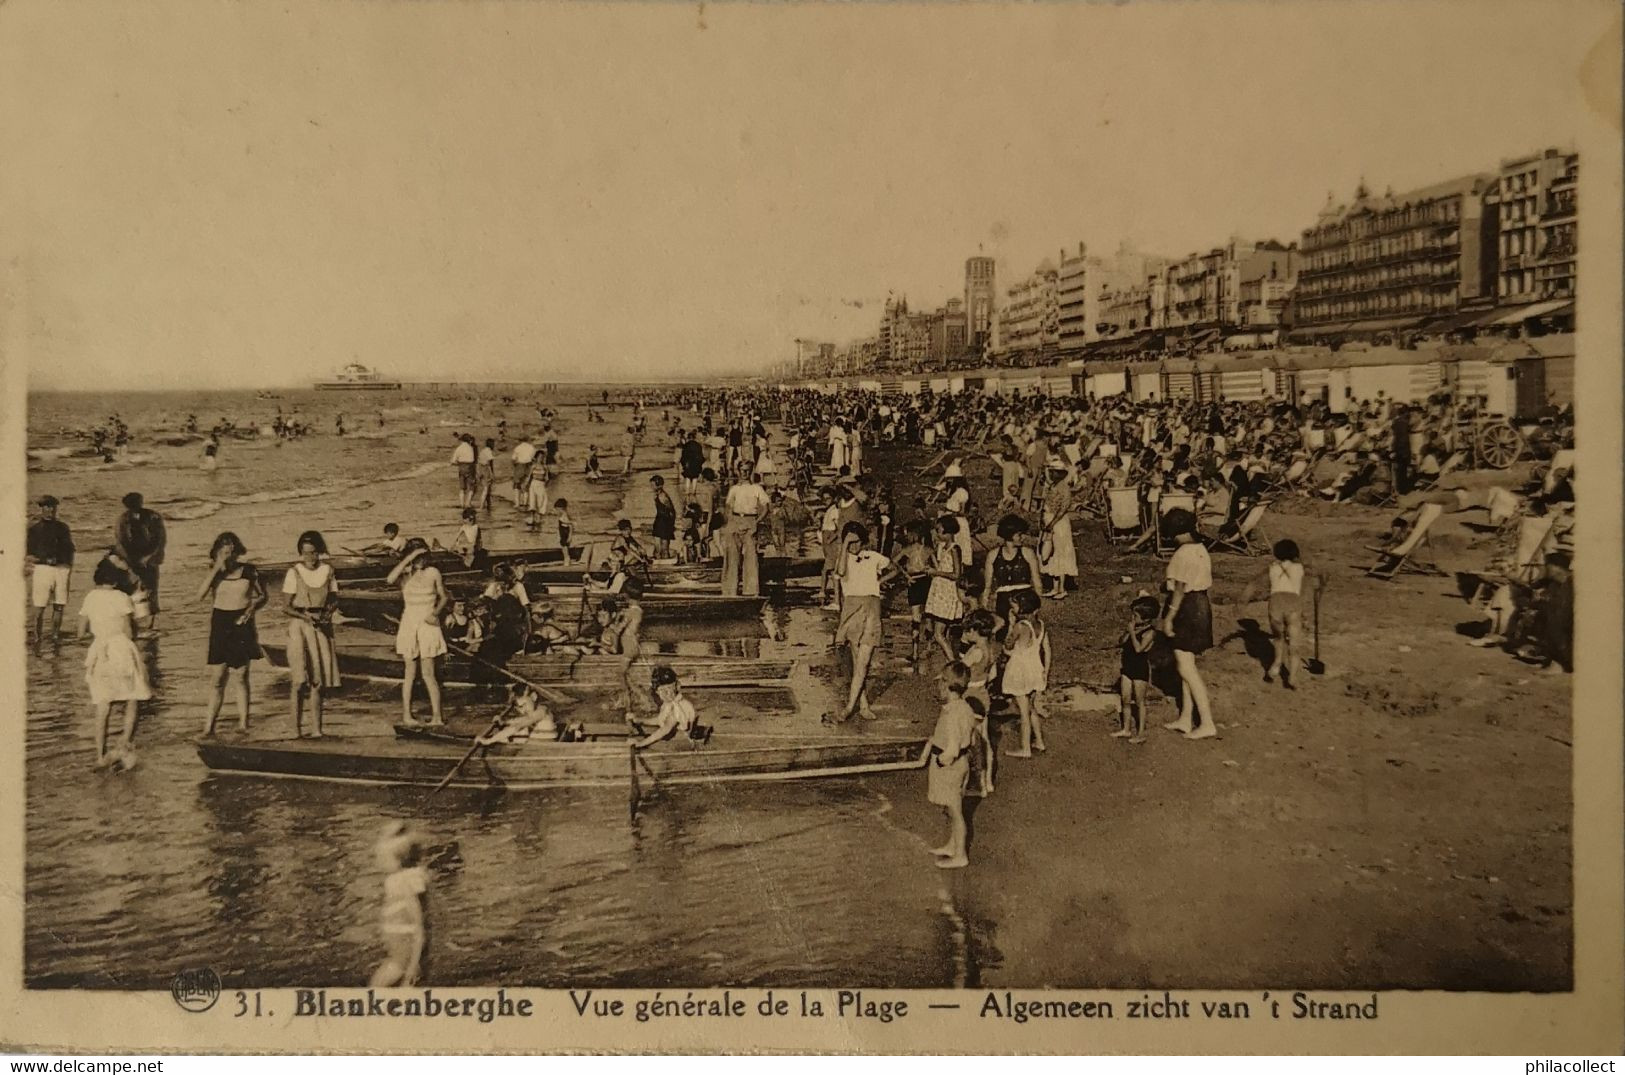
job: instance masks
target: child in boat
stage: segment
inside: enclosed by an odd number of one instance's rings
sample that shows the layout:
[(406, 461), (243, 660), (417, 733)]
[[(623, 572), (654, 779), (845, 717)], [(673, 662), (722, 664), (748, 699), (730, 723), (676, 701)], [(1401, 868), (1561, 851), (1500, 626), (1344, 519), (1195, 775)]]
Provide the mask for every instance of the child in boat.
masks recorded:
[(558, 738), (560, 726), (549, 709), (543, 702), (538, 692), (526, 685), (516, 684), (511, 688), (508, 704), (496, 721), (500, 726), (495, 730), (477, 738), (476, 742), (485, 745), (526, 741), (534, 736), (546, 739)]
[(559, 545), (563, 552), (563, 560), (565, 564), (573, 563), (575, 558), (571, 542), (573, 531), (573, 524), (568, 512), (568, 503), (566, 499), (562, 498), (555, 501), (554, 508), (557, 514), (557, 521)]
[(574, 637), (558, 625), (554, 620), (554, 609), (550, 606), (532, 605), (532, 624), (529, 643), (529, 651), (536, 653), (557, 652), (567, 647), (580, 652), (586, 651)]
[(619, 519), (616, 525), (616, 532), (611, 545), (611, 554), (618, 557), (629, 571), (642, 570), (649, 562), (649, 556), (633, 533), (630, 519)]
[(1119, 726), (1111, 735), (1116, 738), (1128, 738), (1132, 744), (1140, 744), (1146, 742), (1144, 733), (1150, 674), (1150, 652), (1158, 636), (1156, 620), (1161, 607), (1155, 597), (1143, 593), (1131, 602), (1129, 624), (1120, 639)]
[(461, 510), (462, 523), (454, 539), (450, 550), (461, 558), (465, 567), (474, 568), (484, 559), (484, 551), (476, 508), (470, 507)]
[(961, 662), (955, 661), (947, 665), (939, 677), (939, 693), (944, 703), (934, 732), (926, 748), (928, 776), (928, 801), (943, 808), (948, 816), (949, 832), (946, 843), (931, 852), (939, 858), (935, 865), (943, 870), (968, 866), (967, 833), (963, 802), (969, 784), (971, 752), (976, 748), (976, 715), (964, 697), (970, 678), (969, 668)]
[(685, 525), (682, 538), (683, 542), (683, 563), (698, 563), (702, 559), (704, 515), (699, 503), (689, 502), (685, 508)]
[(389, 821), (375, 846), (377, 861), (386, 874), (383, 885), (384, 898), (381, 917), (381, 926), (387, 955), (370, 978), (370, 985), (377, 987), (411, 986), (420, 980), (427, 937), (425, 907), (429, 875), (426, 867), (420, 863), (425, 849), (421, 836), (399, 821)]
[(401, 534), (399, 525), (394, 522), (388, 522), (383, 528), (384, 540), (367, 546), (362, 551), (368, 554), (384, 556), (399, 557), (405, 548), (406, 540)]
[[(692, 740), (703, 741), (709, 738), (709, 730), (699, 726), (693, 704), (683, 696), (677, 675), (669, 665), (657, 665), (651, 673), (651, 685), (660, 703), (656, 727), (640, 739), (633, 739), (632, 749), (643, 749), (682, 731)], [(625, 719), (635, 728), (640, 728), (629, 711)]]
[(448, 643), (453, 643), (472, 649), (478, 649), (480, 628), (479, 623), (471, 614), (466, 599), (457, 598), (452, 601), (450, 610), (443, 621), (443, 633)]

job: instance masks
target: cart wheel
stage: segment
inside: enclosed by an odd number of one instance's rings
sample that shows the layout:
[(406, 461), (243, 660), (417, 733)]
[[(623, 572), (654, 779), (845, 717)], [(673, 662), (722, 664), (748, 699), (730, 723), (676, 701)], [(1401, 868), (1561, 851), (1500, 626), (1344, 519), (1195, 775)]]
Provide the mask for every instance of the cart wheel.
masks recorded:
[(1508, 424), (1496, 423), (1484, 427), (1480, 432), (1478, 445), (1480, 457), (1487, 466), (1496, 469), (1507, 469), (1518, 459), (1523, 449), (1523, 437), (1517, 430)]

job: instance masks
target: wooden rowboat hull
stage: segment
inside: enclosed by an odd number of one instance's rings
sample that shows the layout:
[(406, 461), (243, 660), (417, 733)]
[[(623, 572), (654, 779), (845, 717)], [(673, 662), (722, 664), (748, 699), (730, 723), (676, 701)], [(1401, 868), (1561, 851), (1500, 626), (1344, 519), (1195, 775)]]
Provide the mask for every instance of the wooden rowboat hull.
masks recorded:
[[(785, 686), (793, 670), (794, 661), (674, 655), (639, 658), (632, 666), (633, 683), (647, 684), (650, 670), (657, 664), (671, 665), (687, 688), (769, 686)], [(620, 683), (618, 659), (611, 655), (530, 654), (512, 658), (505, 667), (528, 680), (549, 685), (616, 686)], [(340, 673), (383, 681), (400, 681), (404, 664), (391, 645), (378, 643), (350, 646), (341, 644), (337, 651)], [(505, 677), (459, 654), (450, 653), (443, 658), (438, 677), (446, 684), (503, 682)], [(276, 667), (287, 668), (286, 645), (269, 641), (261, 646), (266, 658)]]
[[(527, 578), (542, 582), (576, 583), (587, 566), (585, 562), (565, 566), (560, 548), (535, 548), (487, 550), (487, 566), (502, 563), (525, 564)], [(385, 578), (398, 561), (396, 557), (359, 554), (336, 554), (328, 558), (339, 579), (358, 581)], [(776, 583), (792, 578), (818, 577), (822, 569), (822, 560), (812, 558), (762, 557), (759, 572), (763, 583)], [(693, 565), (659, 564), (650, 567), (650, 577), (655, 583), (688, 581), (721, 582), (721, 560), (714, 559)], [(471, 572), (456, 554), (445, 552), (430, 553), (429, 563), (440, 569), (449, 580), (464, 576), (484, 578), (486, 571)], [(272, 575), (282, 575), (291, 565), (291, 561), (261, 564), (260, 570)], [(584, 559), (586, 555), (578, 550), (578, 558)]]
[[(637, 753), (638, 778), (645, 785), (807, 779), (912, 769), (920, 767), (925, 738), (885, 738), (860, 735), (796, 737), (740, 734), (698, 745), (684, 739), (666, 741)], [(203, 741), (196, 745), (205, 766), (219, 773), (377, 785), (434, 787), (440, 783), (467, 752), (461, 743), (412, 740), (342, 740), (328, 739), (238, 743)], [(496, 785), (512, 790), (629, 785), (632, 757), (626, 744), (610, 741), (577, 743), (538, 742), (490, 747), (460, 768), (447, 786), (481, 790)]]
[[(712, 594), (651, 593), (640, 598), (646, 623), (688, 623), (759, 618), (767, 602), (767, 597), (723, 596)], [(338, 608), (344, 615), (362, 620), (377, 630), (389, 626), (384, 617), (398, 618), (401, 611), (401, 594), (395, 589), (357, 589), (340, 590)], [(546, 602), (553, 610), (555, 622), (568, 625), (582, 620), (582, 592), (578, 589), (573, 592), (534, 595), (536, 603)], [(587, 597), (589, 616), (609, 594), (593, 594)], [(452, 594), (462, 596), (471, 592), (453, 584), (447, 588)]]

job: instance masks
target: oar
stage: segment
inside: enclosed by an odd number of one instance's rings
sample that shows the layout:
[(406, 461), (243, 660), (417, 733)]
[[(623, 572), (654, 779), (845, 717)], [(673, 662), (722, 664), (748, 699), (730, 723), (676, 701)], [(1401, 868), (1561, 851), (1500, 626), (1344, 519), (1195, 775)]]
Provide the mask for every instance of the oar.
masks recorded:
[(630, 797), (629, 808), (634, 817), (641, 797), (641, 789), (637, 769), (637, 753), (636, 740), (632, 738), (629, 742), (629, 768), (630, 784), (629, 789)]
[[(446, 641), (448, 650), (485, 666), (503, 675), (520, 684), (535, 690), (544, 700), (560, 705), (573, 704), (573, 698), (540, 684), (535, 683), (502, 666), (481, 657), (478, 654)], [(399, 620), (386, 614), (383, 619), (399, 627)]]
[(493, 732), (500, 726), (501, 720), (500, 714), (492, 723), (485, 732), (475, 738), (475, 742), (449, 773), (431, 790), (431, 796), (447, 786), (461, 769), (482, 746), (478, 739)]
[[(587, 586), (583, 585), (581, 603), (578, 609), (578, 618), (575, 634), (579, 639), (583, 628), (585, 620), (585, 613), (588, 603), (589, 595)], [(588, 546), (588, 555), (584, 574), (590, 576), (592, 561), (595, 551), (595, 543)]]
[(448, 649), (453, 652), (479, 663), (533, 690), (546, 701), (561, 705), (573, 704), (573, 699), (560, 692), (529, 680), (500, 665), (485, 659), (473, 652), (448, 642)]

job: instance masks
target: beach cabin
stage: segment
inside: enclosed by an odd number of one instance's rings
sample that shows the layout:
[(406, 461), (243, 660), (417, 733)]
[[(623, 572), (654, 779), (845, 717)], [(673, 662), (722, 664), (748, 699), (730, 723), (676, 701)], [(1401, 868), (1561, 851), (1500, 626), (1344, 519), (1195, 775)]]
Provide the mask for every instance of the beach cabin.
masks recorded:
[(1134, 403), (1163, 398), (1162, 375), (1159, 366), (1152, 364), (1133, 367), (1130, 377), (1132, 381), (1132, 396)]
[(1232, 401), (1255, 402), (1277, 396), (1276, 371), (1276, 354), (1271, 352), (1205, 356), (1196, 360), (1199, 398), (1205, 401)]
[(1169, 401), (1190, 401), (1203, 402), (1198, 395), (1195, 360), (1186, 358), (1169, 358), (1161, 362), (1161, 390), (1158, 398)]

